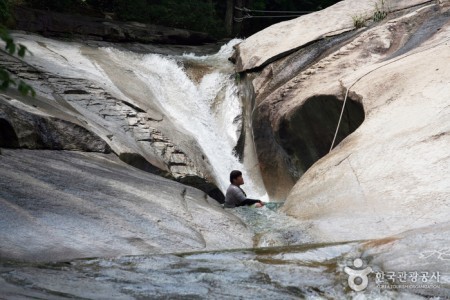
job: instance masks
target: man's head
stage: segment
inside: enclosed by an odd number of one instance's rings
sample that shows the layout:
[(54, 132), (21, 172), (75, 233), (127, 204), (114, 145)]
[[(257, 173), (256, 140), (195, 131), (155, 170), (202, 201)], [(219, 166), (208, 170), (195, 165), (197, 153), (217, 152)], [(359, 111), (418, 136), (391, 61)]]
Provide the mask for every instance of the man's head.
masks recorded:
[(245, 183), (244, 182), (242, 175), (242, 172), (237, 170), (233, 170), (230, 174), (230, 182), (235, 185), (239, 186)]

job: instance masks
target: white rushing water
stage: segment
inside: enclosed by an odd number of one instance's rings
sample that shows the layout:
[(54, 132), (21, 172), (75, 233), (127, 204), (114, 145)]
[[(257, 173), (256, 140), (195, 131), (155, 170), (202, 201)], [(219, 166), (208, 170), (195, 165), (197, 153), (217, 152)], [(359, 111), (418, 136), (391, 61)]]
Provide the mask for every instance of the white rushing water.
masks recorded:
[[(260, 197), (264, 194), (256, 194), (260, 189), (253, 184), (252, 177), (233, 154), (233, 149), (237, 143), (240, 124), (234, 121), (241, 113), (241, 105), (234, 79), (232, 65), (227, 60), (231, 53), (232, 46), (236, 44), (239, 40), (234, 40), (225, 45), (216, 55), (197, 57), (191, 54), (180, 57), (170, 57), (154, 54), (149, 54), (141, 57), (109, 48), (104, 50), (113, 56), (119, 56), (132, 65), (139, 64), (140, 68), (134, 68), (136, 73), (148, 86), (160, 104), (178, 125), (192, 134), (202, 148), (212, 165), (220, 189), (225, 190), (229, 183), (229, 172), (234, 169), (242, 170), (246, 179), (246, 189), (254, 195)], [(179, 61), (194, 61), (199, 64), (212, 67), (213, 71), (202, 78), (199, 83), (194, 82), (186, 73)], [(215, 103), (215, 99), (221, 91), (224, 95), (219, 103)]]
[[(233, 149), (238, 141), (241, 124), (240, 116), (242, 110), (234, 75), (234, 67), (228, 60), (232, 53), (234, 47), (240, 40), (235, 39), (223, 46), (215, 55), (197, 56), (193, 54), (185, 54), (181, 56), (167, 56), (156, 54), (140, 54), (110, 47), (97, 49), (98, 54), (107, 57), (110, 64), (120, 70), (131, 70), (136, 78), (145, 83), (146, 89), (143, 93), (150, 91), (153, 97), (165, 111), (166, 115), (179, 127), (190, 133), (196, 140), (207, 157), (213, 169), (216, 182), (221, 190), (225, 191), (229, 183), (229, 174), (231, 170), (237, 169), (242, 171), (245, 179), (245, 189), (249, 197), (268, 200), (263, 186), (255, 184), (260, 175), (250, 173), (233, 153)], [(28, 47), (35, 55), (28, 58), (31, 63), (48, 71), (62, 76), (75, 77), (81, 77), (101, 83), (102, 87), (124, 99), (128, 98), (123, 92), (123, 87), (116, 86), (113, 79), (108, 77), (107, 72), (90, 57), (83, 55), (81, 44), (58, 41), (30, 35), (22, 36), (18, 34), (17, 39)], [(207, 69), (206, 74), (197, 81), (191, 78), (184, 67), (185, 64), (193, 64), (198, 67)]]
[[(240, 115), (242, 110), (237, 88), (234, 77), (233, 65), (227, 59), (231, 56), (232, 48), (240, 40), (232, 40), (221, 48), (219, 52), (213, 55), (205, 56), (196, 56), (192, 54), (186, 54), (182, 56), (165, 56), (157, 54), (138, 54), (119, 50), (112, 48), (104, 48), (103, 50), (114, 62), (128, 65), (138, 77), (142, 81), (147, 83), (147, 87), (161, 106), (176, 124), (187, 131), (195, 138), (209, 160), (213, 168), (215, 177), (220, 189), (224, 191), (229, 184), (229, 171), (236, 169), (241, 170), (246, 181), (245, 188), (249, 196), (267, 199), (262, 187), (254, 185), (253, 177), (233, 153), (233, 149), (237, 144), (240, 123), (235, 121)], [(189, 77), (183, 66), (183, 62), (190, 62), (213, 69), (197, 83)], [(220, 101), (215, 101), (218, 96)], [(219, 93), (225, 96), (219, 97)]]

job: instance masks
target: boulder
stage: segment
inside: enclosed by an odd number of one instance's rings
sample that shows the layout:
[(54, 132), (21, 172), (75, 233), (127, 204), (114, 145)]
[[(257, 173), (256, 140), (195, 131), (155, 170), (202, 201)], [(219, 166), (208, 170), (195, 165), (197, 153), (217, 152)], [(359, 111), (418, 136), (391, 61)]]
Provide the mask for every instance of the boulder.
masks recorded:
[(252, 84), (256, 95), (252, 123), (258, 158), (265, 186), (271, 199), (284, 201), (296, 181), (319, 159), (327, 154), (330, 150), (342, 108), (342, 102), (347, 94), (347, 100), (334, 146), (338, 145), (344, 138), (358, 134), (360, 126), (368, 116), (365, 101), (361, 94), (353, 89), (347, 90), (350, 84), (344, 78), (364, 74), (386, 62), (407, 54), (439, 35), (443, 38), (449, 18), (448, 7), (431, 4), (427, 6), (420, 6), (405, 13), (401, 11), (391, 15), (385, 20), (373, 26), (316, 42), (302, 48), (293, 53), (266, 66), (258, 72), (249, 73), (246, 77)]
[[(306, 99), (318, 94), (333, 94), (344, 99), (347, 89), (351, 99), (357, 99), (364, 108), (365, 120), (355, 132), (344, 139), (333, 151), (322, 158), (306, 171), (288, 195), (283, 211), (304, 221), (310, 232), (320, 241), (337, 241), (380, 238), (410, 230), (448, 221), (448, 214), (450, 183), (448, 176), (450, 161), (447, 150), (450, 140), (450, 113), (448, 99), (450, 92), (450, 68), (441, 62), (450, 60), (448, 48), (450, 28), (450, 13), (436, 6), (421, 9), (368, 30), (348, 44), (321, 60), (297, 77), (300, 82), (289, 92), (291, 96), (279, 110), (278, 120), (295, 113)], [(295, 78), (289, 84), (295, 85)]]
[(238, 218), (224, 210), (217, 202), (198, 190), (152, 174), (138, 170), (122, 162), (114, 154), (41, 150), (19, 150), (3, 149), (0, 159), (0, 238), (0, 260), (11, 259), (29, 261), (54, 261), (97, 256), (106, 257), (158, 253), (170, 253), (205, 250), (252, 247), (252, 234)]

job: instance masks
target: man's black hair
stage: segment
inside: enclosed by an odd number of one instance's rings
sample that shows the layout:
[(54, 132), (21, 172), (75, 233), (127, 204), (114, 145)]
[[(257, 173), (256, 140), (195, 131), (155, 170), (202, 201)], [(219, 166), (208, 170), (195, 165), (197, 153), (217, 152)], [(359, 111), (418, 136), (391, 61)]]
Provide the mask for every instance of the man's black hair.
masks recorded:
[(231, 170), (230, 177), (230, 182), (233, 183), (233, 180), (237, 179), (238, 177), (242, 176), (242, 172), (238, 170), (233, 170), (232, 172)]

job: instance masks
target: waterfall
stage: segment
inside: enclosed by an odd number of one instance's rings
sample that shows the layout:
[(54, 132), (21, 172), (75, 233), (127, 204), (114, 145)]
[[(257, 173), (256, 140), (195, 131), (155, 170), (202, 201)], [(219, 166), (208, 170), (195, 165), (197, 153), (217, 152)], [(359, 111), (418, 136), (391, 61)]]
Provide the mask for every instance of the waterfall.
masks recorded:
[[(195, 138), (212, 165), (216, 182), (221, 190), (225, 191), (229, 183), (229, 174), (231, 170), (238, 169), (242, 171), (245, 179), (245, 188), (249, 195), (266, 199), (263, 188), (255, 184), (253, 179), (254, 175), (247, 171), (244, 166), (232, 152), (237, 143), (242, 125), (239, 121), (242, 111), (242, 106), (235, 80), (233, 66), (228, 60), (234, 45), (241, 41), (236, 39), (223, 46), (217, 54), (206, 56), (196, 56), (192, 54), (185, 54), (181, 56), (166, 56), (158, 54), (138, 54), (110, 48), (101, 49), (116, 63), (126, 64), (142, 81), (146, 83), (154, 98), (177, 125), (179, 128), (183, 128)], [(210, 71), (196, 83), (187, 73), (184, 63), (207, 67)]]
[[(228, 60), (232, 53), (233, 46), (241, 41), (235, 38), (225, 45), (215, 54), (203, 56), (192, 54), (177, 55), (143, 54), (111, 47), (94, 48), (77, 43), (52, 40), (32, 35), (16, 34), (17, 40), (28, 47), (34, 55), (27, 58), (28, 62), (48, 72), (63, 76), (87, 79), (98, 83), (106, 90), (120, 98), (133, 103), (128, 94), (129, 89), (146, 96), (151, 101), (156, 102), (176, 126), (191, 135), (198, 143), (212, 166), (214, 179), (221, 190), (225, 191), (229, 183), (229, 172), (234, 169), (242, 170), (245, 181), (245, 189), (249, 197), (267, 199), (259, 171), (255, 172), (255, 168), (248, 170), (233, 153), (242, 129), (242, 104), (234, 74), (234, 66)], [(133, 77), (143, 85), (130, 82), (122, 82), (120, 72), (133, 72)], [(117, 70), (114, 76), (95, 60), (101, 56), (103, 62), (107, 61), (108, 67)], [(195, 68), (205, 70), (200, 76), (192, 76), (188, 70), (195, 72)], [(47, 92), (46, 97), (51, 97), (51, 93)]]

